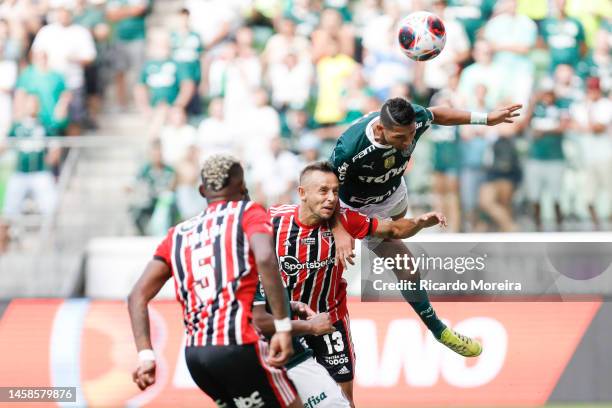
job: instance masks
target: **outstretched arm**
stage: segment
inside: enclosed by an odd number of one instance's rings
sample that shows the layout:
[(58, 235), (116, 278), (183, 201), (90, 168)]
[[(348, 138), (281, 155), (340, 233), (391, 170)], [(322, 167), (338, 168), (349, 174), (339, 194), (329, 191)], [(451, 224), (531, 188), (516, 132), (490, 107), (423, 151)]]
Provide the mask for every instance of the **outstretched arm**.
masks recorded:
[(518, 110), (522, 108), (522, 104), (514, 104), (499, 108), (485, 114), (481, 114), (473, 112), (451, 108), (443, 106), (430, 107), (429, 109), (432, 113), (434, 117), (433, 122), (435, 124), (448, 126), (472, 124), (480, 124), (492, 126), (502, 123), (513, 123), (513, 118), (520, 116)]
[(431, 227), (439, 224), (444, 227), (448, 224), (443, 214), (435, 212), (430, 212), (413, 219), (400, 219), (392, 221), (379, 221), (378, 226), (372, 234), (375, 237), (397, 239), (404, 239), (415, 235), (420, 231), (425, 228)]

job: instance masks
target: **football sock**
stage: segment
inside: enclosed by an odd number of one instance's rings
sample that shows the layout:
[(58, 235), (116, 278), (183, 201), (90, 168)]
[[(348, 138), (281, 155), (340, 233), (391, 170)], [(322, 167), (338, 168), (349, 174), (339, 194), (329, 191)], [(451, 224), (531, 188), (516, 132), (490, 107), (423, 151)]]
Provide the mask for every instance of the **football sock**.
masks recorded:
[(414, 290), (401, 290), (402, 295), (418, 315), (422, 321), (438, 340), (441, 336), (441, 332), (447, 327), (438, 317), (429, 300), (427, 293), (424, 289), (418, 288)]

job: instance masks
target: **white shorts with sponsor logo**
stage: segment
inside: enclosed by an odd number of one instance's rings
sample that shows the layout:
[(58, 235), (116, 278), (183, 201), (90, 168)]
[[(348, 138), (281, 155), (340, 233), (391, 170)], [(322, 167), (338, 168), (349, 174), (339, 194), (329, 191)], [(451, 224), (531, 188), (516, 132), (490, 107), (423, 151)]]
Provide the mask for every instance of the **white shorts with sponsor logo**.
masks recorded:
[[(401, 184), (392, 195), (381, 203), (370, 204), (359, 208), (354, 208), (341, 201), (340, 202), (341, 207), (348, 208), (361, 213), (371, 218), (376, 218), (384, 220), (389, 220), (403, 213), (407, 210), (408, 206), (407, 188), (404, 179), (402, 178)], [(369, 236), (363, 239), (363, 241), (367, 248), (372, 251), (383, 241), (383, 239)]]
[(350, 406), (339, 386), (331, 377), (323, 366), (317, 363), (314, 358), (309, 358), (298, 365), (287, 370), (288, 377), (292, 380), (305, 407), (312, 408), (345, 408)]
[(385, 200), (379, 203), (370, 204), (357, 208), (355, 208), (340, 200), (341, 207), (357, 211), (371, 218), (375, 217), (381, 219), (390, 219), (404, 212), (408, 207), (407, 189), (404, 178), (402, 178), (401, 183), (391, 196), (390, 196)]

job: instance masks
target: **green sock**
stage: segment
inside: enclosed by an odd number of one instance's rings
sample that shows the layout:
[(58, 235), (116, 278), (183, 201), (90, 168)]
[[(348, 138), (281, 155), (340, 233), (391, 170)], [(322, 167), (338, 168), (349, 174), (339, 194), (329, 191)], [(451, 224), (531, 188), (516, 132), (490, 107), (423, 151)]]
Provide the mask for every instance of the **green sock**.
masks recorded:
[(435, 311), (429, 301), (427, 293), (425, 290), (417, 289), (413, 291), (407, 291), (405, 290), (401, 291), (402, 295), (418, 315), (427, 328), (432, 332), (436, 339), (440, 338), (442, 333), (446, 326), (438, 317)]

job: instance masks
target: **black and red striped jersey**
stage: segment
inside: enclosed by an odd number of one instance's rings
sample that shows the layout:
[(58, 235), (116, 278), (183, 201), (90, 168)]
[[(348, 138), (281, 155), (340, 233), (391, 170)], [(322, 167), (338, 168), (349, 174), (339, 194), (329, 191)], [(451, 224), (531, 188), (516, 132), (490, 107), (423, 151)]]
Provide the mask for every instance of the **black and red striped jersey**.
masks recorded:
[(204, 212), (170, 229), (166, 237), (158, 247), (155, 253), (155, 258), (166, 263), (171, 269), (175, 286), (176, 297), (182, 306), (188, 346), (217, 345), (236, 345), (254, 343), (259, 337), (251, 323), (252, 317), (252, 305), (258, 280), (258, 275), (254, 256), (249, 245), (249, 238), (256, 233), (273, 234), (268, 215), (263, 207), (251, 201), (221, 201), (211, 203)]
[[(335, 245), (333, 235), (330, 227), (327, 223), (311, 226), (303, 225), (299, 220), (299, 205), (285, 205), (270, 208), (269, 213), (273, 227), (276, 252), (283, 280), (290, 293), (292, 300), (306, 303), (316, 312), (329, 312), (332, 323), (345, 316), (347, 312), (346, 299), (346, 280), (342, 277), (343, 271), (342, 264), (334, 265), (335, 251)], [(340, 219), (347, 232), (357, 239), (361, 239), (377, 229), (377, 221), (351, 209), (342, 209)]]

